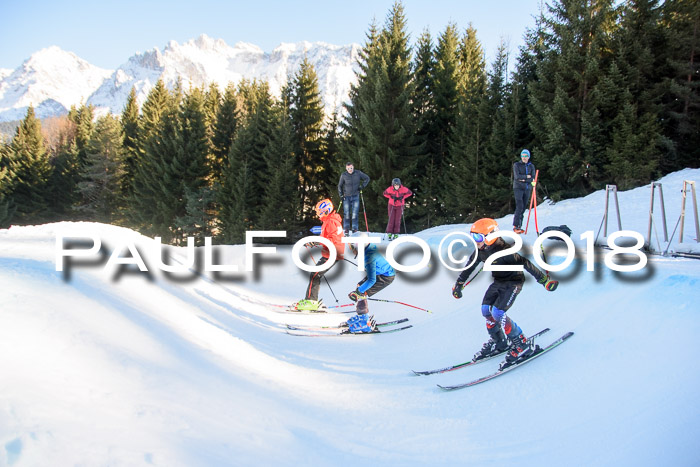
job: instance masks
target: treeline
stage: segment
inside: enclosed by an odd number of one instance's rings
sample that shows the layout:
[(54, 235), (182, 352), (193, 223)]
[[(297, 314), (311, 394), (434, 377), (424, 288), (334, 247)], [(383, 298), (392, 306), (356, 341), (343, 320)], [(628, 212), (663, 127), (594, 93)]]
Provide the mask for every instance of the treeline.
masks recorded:
[(613, 183), (623, 190), (642, 185), (672, 171), (700, 165), (699, 39), (700, 3), (691, 0), (641, 1), (557, 0), (539, 12), (535, 28), (528, 31), (509, 74), (510, 54), (503, 42), (489, 67), (475, 29), (470, 25), (462, 31), (453, 23), (435, 38), (426, 30), (410, 45), (402, 3), (395, 3), (382, 26), (370, 25), (358, 64), (360, 71), (341, 115), (324, 116), (315, 69), (306, 59), (288, 81), (279, 98), (273, 98), (265, 82), (247, 81), (225, 88), (168, 89), (159, 81), (139, 109), (133, 90), (121, 115), (95, 118), (92, 107), (72, 108), (67, 116), (38, 122), (31, 107), (11, 140), (0, 145), (0, 225), (85, 220), (124, 225), (179, 245), (187, 236), (214, 237), (220, 243), (242, 242), (246, 230), (287, 230), (290, 240), (305, 234), (316, 222), (311, 207), (323, 196), (338, 202), (336, 184), (347, 160), (373, 179), (362, 195), (372, 230), (382, 230), (386, 221), (386, 200), (380, 195), (396, 176), (416, 193), (405, 213), (409, 232), (445, 223), (470, 222), (483, 215), (496, 217), (512, 212), (511, 167), (523, 147), (531, 150), (533, 162), (540, 171), (540, 192), (554, 200), (581, 196)]

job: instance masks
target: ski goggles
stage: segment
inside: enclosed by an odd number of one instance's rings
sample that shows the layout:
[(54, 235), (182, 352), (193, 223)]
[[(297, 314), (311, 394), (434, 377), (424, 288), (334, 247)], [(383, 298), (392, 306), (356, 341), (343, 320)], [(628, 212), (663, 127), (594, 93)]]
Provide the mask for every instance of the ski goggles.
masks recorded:
[(485, 237), (484, 235), (480, 233), (476, 233), (472, 232), (471, 235), (474, 241), (478, 243), (481, 243), (485, 241)]

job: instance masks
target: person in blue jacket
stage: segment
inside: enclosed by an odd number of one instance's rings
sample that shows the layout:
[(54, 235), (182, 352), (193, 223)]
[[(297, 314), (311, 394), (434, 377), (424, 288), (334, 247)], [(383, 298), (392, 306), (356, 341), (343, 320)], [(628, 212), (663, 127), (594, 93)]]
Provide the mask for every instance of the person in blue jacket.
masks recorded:
[[(395, 271), (383, 256), (379, 252), (376, 244), (369, 243), (364, 250), (364, 260), (366, 277), (359, 282), (356, 289), (348, 294), (349, 298), (357, 303), (356, 308), (357, 315), (349, 320), (350, 332), (372, 332), (375, 328), (374, 322), (368, 315), (369, 310), (368, 307), (367, 299), (385, 288), (391, 284), (395, 277)], [(351, 251), (357, 256), (357, 245), (350, 244)]]

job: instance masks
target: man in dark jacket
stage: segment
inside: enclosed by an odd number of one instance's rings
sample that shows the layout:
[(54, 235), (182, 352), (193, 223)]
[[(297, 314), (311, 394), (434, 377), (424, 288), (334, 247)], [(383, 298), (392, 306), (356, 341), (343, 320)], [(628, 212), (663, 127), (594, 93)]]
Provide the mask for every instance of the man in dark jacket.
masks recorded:
[(338, 186), (338, 191), (344, 207), (344, 226), (345, 234), (349, 235), (350, 228), (353, 233), (358, 231), (359, 217), (360, 191), (370, 182), (370, 177), (358, 170), (355, 170), (353, 162), (347, 162), (346, 167), (346, 171), (341, 174)]
[(524, 233), (522, 226), (524, 213), (529, 201), (534, 184), (535, 166), (529, 162), (530, 158), (530, 153), (527, 149), (523, 149), (520, 155), (521, 161), (513, 163), (513, 187), (516, 207), (513, 219), (513, 231), (519, 234)]
[[(483, 298), (481, 308), (482, 314), (486, 320), (486, 325), (490, 338), (472, 360), (476, 361), (508, 350), (505, 361), (500, 365), (502, 369), (521, 359), (531, 356), (535, 349), (532, 344), (524, 335), (520, 327), (506, 315), (506, 311), (511, 307), (515, 299), (522, 289), (525, 279), (523, 271), (492, 271), (493, 283), (489, 286)], [(499, 253), (498, 257), (492, 261), (493, 266), (516, 265), (521, 266), (549, 291), (554, 291), (559, 284), (518, 253), (503, 255), (502, 251), (512, 247), (499, 237), (489, 240), (485, 239), (489, 234), (498, 230), (498, 224), (494, 219), (484, 218), (473, 223), (470, 233), (478, 248), (467, 261), (473, 265), (461, 272), (452, 290), (453, 297), (462, 298), (462, 290), (480, 271), (479, 267), (492, 255)]]

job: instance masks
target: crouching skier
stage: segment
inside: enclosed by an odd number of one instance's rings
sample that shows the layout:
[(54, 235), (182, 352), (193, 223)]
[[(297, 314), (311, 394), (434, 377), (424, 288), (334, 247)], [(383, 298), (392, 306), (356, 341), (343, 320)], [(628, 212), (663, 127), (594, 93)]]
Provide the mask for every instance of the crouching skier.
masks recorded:
[[(523, 271), (492, 271), (493, 282), (487, 290), (482, 301), (481, 311), (486, 320), (486, 325), (490, 338), (474, 356), (473, 361), (507, 351), (505, 359), (500, 366), (501, 370), (520, 360), (526, 359), (536, 351), (533, 343), (526, 338), (521, 329), (506, 313), (523, 287), (525, 277)], [(497, 222), (489, 218), (484, 218), (477, 221), (472, 225), (470, 233), (478, 248), (469, 259), (469, 263), (476, 257), (476, 261), (460, 274), (452, 290), (453, 296), (458, 299), (463, 296), (462, 291), (467, 281), (482, 263), (492, 255), (511, 247), (500, 237), (490, 240), (486, 240), (487, 235), (498, 230)], [(548, 275), (518, 253), (514, 253), (496, 258), (492, 265), (520, 265), (549, 291), (555, 291), (559, 281), (551, 280)]]
[[(371, 332), (376, 329), (373, 317), (368, 315), (368, 298), (374, 295), (388, 286), (392, 283), (395, 277), (395, 271), (378, 251), (377, 245), (369, 243), (364, 249), (364, 261), (366, 277), (359, 282), (356, 289), (348, 294), (349, 298), (357, 303), (356, 308), (357, 315), (351, 318), (347, 321), (350, 332)], [(350, 244), (350, 248), (356, 258), (358, 254), (358, 244)], [(360, 233), (359, 236), (367, 237), (367, 233)]]

